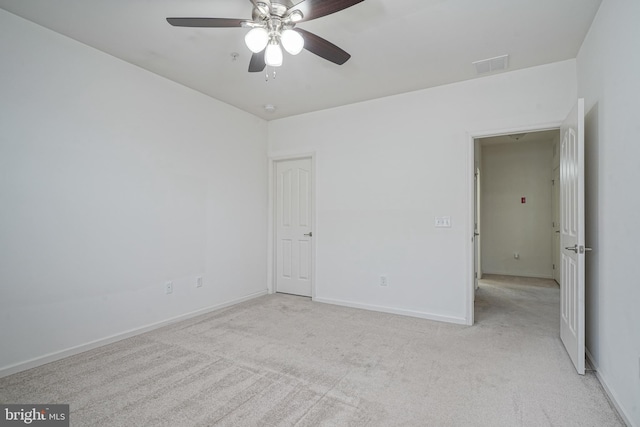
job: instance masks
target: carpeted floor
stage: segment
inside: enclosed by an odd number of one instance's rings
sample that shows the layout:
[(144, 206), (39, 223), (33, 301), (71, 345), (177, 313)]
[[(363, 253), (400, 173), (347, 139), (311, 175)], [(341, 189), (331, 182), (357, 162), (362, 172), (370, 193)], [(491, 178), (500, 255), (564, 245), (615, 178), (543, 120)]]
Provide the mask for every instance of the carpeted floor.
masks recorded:
[(476, 326), (468, 327), (316, 303), (304, 298), (279, 294), (260, 298), (112, 344), (53, 363), (0, 379), (0, 403), (70, 403), (72, 425), (79, 426), (434, 426), (622, 426), (594, 374), (577, 375), (559, 339), (559, 290), (557, 286), (511, 282), (502, 276), (481, 281), (476, 300)]

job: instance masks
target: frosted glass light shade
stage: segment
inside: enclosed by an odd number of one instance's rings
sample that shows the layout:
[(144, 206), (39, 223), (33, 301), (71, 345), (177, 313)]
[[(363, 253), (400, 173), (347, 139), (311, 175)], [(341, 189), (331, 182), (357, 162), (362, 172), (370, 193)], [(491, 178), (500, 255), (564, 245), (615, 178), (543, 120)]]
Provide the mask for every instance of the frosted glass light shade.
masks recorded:
[(286, 51), (292, 55), (296, 55), (300, 53), (304, 47), (304, 40), (302, 36), (297, 32), (293, 30), (284, 30), (281, 35), (281, 41), (282, 45)]
[(253, 53), (257, 53), (265, 49), (269, 41), (269, 35), (267, 30), (263, 28), (258, 27), (252, 29), (246, 34), (245, 38), (245, 42), (247, 46)]
[(283, 54), (282, 50), (277, 42), (272, 42), (267, 45), (265, 53), (265, 61), (266, 65), (274, 67), (278, 67), (282, 65), (283, 59)]
[(294, 11), (290, 13), (289, 18), (290, 18), (292, 22), (298, 22), (302, 20), (304, 16), (300, 10), (294, 10)]

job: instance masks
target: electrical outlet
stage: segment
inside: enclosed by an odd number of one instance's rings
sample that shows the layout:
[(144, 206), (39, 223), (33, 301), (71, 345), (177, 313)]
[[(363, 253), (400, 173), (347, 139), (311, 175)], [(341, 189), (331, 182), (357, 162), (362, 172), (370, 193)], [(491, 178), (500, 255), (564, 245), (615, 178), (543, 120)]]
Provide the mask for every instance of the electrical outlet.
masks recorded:
[(386, 288), (387, 284), (387, 277), (385, 276), (380, 276), (380, 286), (385, 286)]
[(196, 278), (196, 287), (199, 288), (203, 286), (203, 278), (200, 276)]
[(165, 290), (166, 294), (171, 294), (173, 291), (173, 284), (170, 280), (169, 282), (166, 282), (165, 286)]

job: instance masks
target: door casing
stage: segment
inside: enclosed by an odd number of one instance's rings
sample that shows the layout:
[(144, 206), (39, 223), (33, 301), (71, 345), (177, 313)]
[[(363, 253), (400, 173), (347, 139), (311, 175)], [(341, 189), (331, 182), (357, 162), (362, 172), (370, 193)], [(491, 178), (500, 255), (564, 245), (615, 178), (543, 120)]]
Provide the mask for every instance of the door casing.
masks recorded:
[(474, 280), (474, 289), (478, 290), (478, 282), (482, 277), (481, 237), (481, 185), (480, 168), (476, 164), (475, 171), (475, 183), (474, 185), (475, 189), (474, 196), (475, 200), (474, 207)]
[(553, 216), (552, 239), (552, 255), (554, 268), (553, 271), (553, 279), (560, 285), (561, 278), (560, 277), (560, 247), (561, 243), (560, 234), (560, 198), (559, 193), (560, 181), (559, 166), (553, 170), (553, 183), (552, 196)]

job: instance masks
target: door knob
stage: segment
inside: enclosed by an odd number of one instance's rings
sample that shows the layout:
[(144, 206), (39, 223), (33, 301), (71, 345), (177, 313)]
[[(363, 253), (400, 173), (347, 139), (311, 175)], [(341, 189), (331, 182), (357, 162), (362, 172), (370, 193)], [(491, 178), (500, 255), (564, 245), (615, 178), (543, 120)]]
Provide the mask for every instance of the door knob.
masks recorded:
[(303, 235), (305, 236), (312, 237), (312, 232), (310, 232), (305, 234)]
[(575, 252), (576, 253), (584, 254), (585, 252), (589, 252), (593, 249), (589, 247), (585, 247), (581, 245), (579, 247), (577, 244), (573, 247), (565, 247), (566, 250), (570, 250)]

